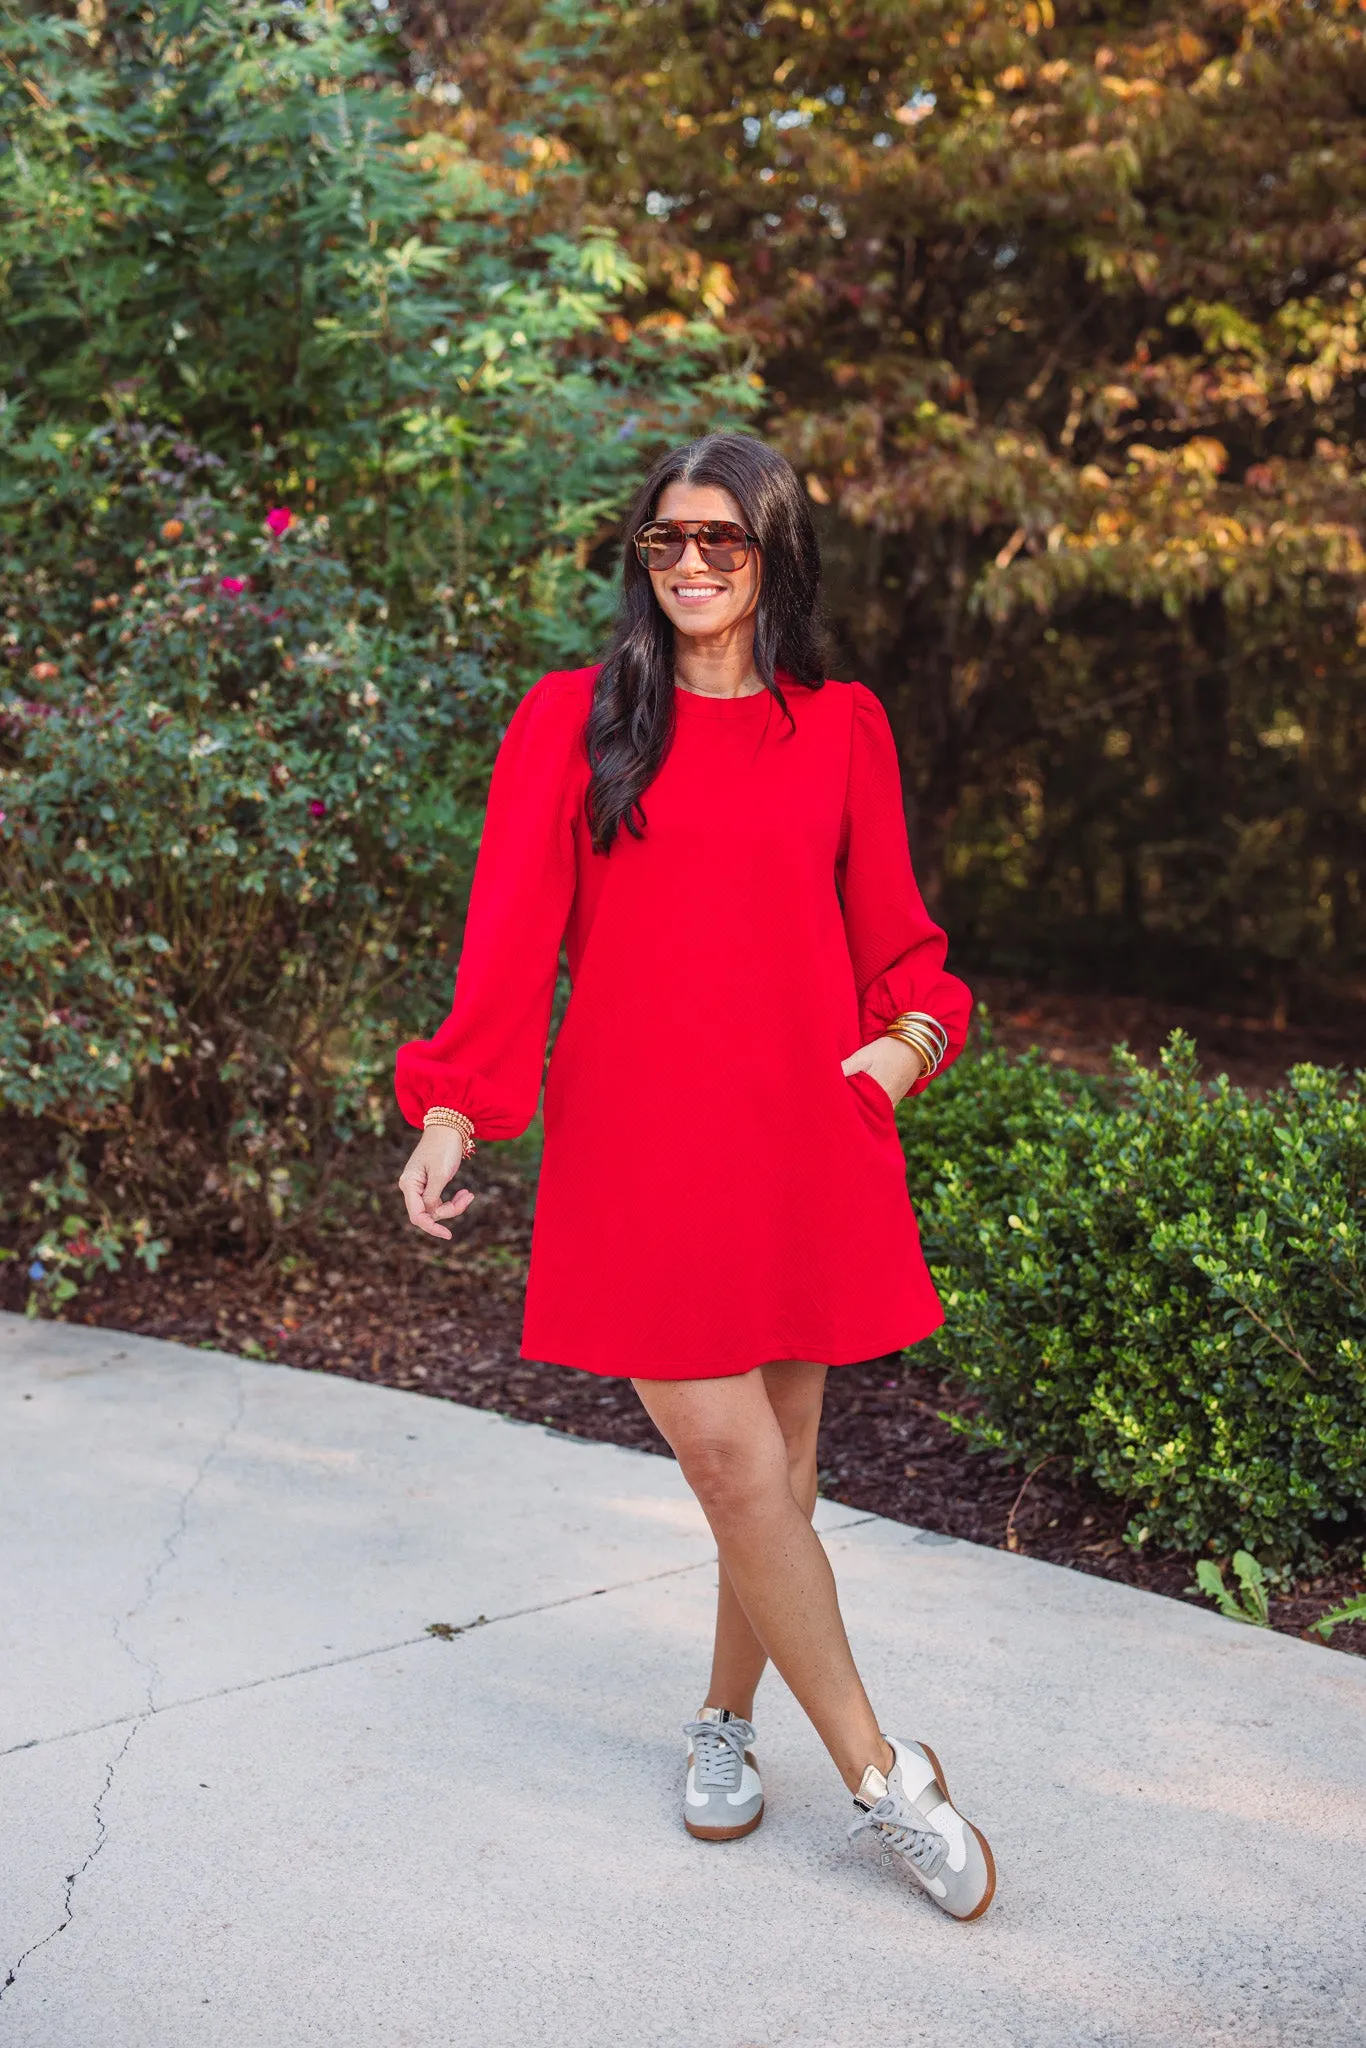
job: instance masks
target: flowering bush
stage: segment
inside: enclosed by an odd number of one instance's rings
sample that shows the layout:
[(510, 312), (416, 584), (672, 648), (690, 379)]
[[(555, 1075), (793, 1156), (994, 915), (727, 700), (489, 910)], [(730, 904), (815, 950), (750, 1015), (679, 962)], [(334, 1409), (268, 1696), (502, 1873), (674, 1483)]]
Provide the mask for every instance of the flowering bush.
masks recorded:
[(70, 523), (66, 569), (13, 556), (0, 573), (11, 681), (0, 699), (0, 1103), (80, 1141), (103, 1189), (121, 1191), (117, 1208), (189, 1217), (215, 1211), (257, 1233), (324, 1180), (340, 1140), (386, 1120), (396, 1011), (420, 1012), (446, 978), (441, 942), (456, 919), (477, 833), (489, 751), (512, 694), (473, 653), (448, 649), (449, 608), (438, 606), (426, 629), (396, 628), (330, 549), (326, 519), (263, 518), (244, 492), (193, 450), (136, 432), (100, 439), (68, 472), (68, 510), (84, 494), (83, 534)]
[(992, 1049), (966, 1059), (900, 1115), (911, 1189), (948, 1320), (933, 1341), (940, 1357), (981, 1399), (970, 1429), (980, 1442), (1028, 1463), (1060, 1456), (1134, 1508), (1130, 1541), (1257, 1553), (1270, 1569), (1315, 1562), (1342, 1544), (1366, 1497), (1366, 1082), (1304, 1065), (1262, 1100), (1224, 1082), (1201, 1086), (1191, 1043), (1175, 1033), (1158, 1074), (1120, 1054), (1120, 1083), (1095, 1081)]
[(59, 1163), (55, 1171), (29, 1184), (32, 1211), (40, 1220), (40, 1230), (27, 1266), (29, 1313), (36, 1314), (42, 1305), (58, 1308), (78, 1293), (81, 1284), (94, 1270), (117, 1271), (129, 1252), (153, 1274), (169, 1246), (166, 1238), (154, 1236), (148, 1218), (115, 1215), (92, 1187), (74, 1135), (63, 1133), (58, 1142)]

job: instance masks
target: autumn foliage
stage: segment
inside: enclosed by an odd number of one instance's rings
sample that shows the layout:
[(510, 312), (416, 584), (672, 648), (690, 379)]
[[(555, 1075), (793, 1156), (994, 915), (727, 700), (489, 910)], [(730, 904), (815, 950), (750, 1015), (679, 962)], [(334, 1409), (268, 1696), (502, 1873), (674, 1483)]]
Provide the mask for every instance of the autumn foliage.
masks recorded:
[(898, 730), (918, 862), (969, 952), (1039, 974), (1052, 964), (1284, 1012), (1359, 981), (1366, 958), (1363, 395), (1366, 391), (1366, 45), (1359, 6), (1196, 1), (1173, 7), (988, 0), (716, 0), (597, 6), (406, 10), (415, 67), (459, 90), (442, 118), (472, 138), (500, 137), (509, 176), (560, 164), (557, 203), (615, 228), (649, 275), (649, 320), (710, 309), (745, 346), (765, 385), (766, 427), (799, 464), (823, 519), (838, 666), (878, 688)]

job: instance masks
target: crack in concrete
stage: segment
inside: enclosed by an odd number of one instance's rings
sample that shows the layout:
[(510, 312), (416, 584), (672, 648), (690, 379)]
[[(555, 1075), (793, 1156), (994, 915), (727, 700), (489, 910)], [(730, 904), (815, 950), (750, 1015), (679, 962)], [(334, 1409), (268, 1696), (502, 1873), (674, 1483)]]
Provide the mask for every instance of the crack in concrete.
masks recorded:
[[(429, 1626), (419, 1635), (332, 1657), (281, 1672), (267, 1674), (182, 1699), (167, 1702), (148, 1713), (118, 1716), (84, 1727), (29, 1740), (0, 1751), (0, 1758), (71, 1740), (132, 1722), (138, 1726), (151, 1718), (194, 1705), (352, 1664), (448, 1638), (433, 1638)], [(633, 1579), (475, 1619), (453, 1627), (452, 1636), (458, 1638), (489, 1626), (550, 1611), (579, 1602), (715, 1566), (715, 1557), (706, 1557), (690, 1563)]]
[(146, 1575), (141, 1595), (123, 1618), (114, 1618), (113, 1636), (128, 1657), (146, 1673), (146, 1705), (138, 1720), (156, 1712), (155, 1690), (163, 1675), (154, 1657), (144, 1655), (125, 1633), (125, 1624), (133, 1624), (148, 1611), (164, 1572), (175, 1562), (187, 1528), (191, 1506), (209, 1470), (239, 1428), (245, 1411), (246, 1392), (239, 1361), (234, 1359), (235, 1403), (232, 1415), (202, 1459), (190, 1483), (179, 1499), (174, 1523), (163, 1537), (161, 1554)]
[[(137, 1727), (151, 1718), (214, 1700), (431, 1643), (434, 1639), (429, 1624), (422, 1634), (320, 1660), (166, 1702), (145, 1712), (115, 1716), (101, 1722), (26, 1740), (0, 1750), (0, 1759), (133, 1723)], [(716, 1566), (714, 1555), (679, 1566), (541, 1603), (536, 1603), (455, 1625), (451, 1635), (457, 1638), (489, 1626), (550, 1611), (583, 1601)], [(871, 1514), (845, 1522), (824, 1533), (830, 1538), (878, 1520)]]
[(113, 1636), (126, 1655), (146, 1674), (144, 1707), (136, 1714), (98, 1725), (105, 1727), (127, 1725), (127, 1733), (114, 1755), (106, 1763), (104, 1779), (92, 1807), (96, 1833), (91, 1847), (76, 1869), (65, 1876), (62, 1906), (57, 1924), (26, 1949), (11, 1966), (0, 1986), (0, 2002), (13, 1989), (24, 1963), (73, 1924), (76, 1886), (102, 1852), (109, 1835), (104, 1810), (118, 1770), (142, 1725), (158, 1712), (155, 1695), (161, 1672), (155, 1659), (142, 1654), (124, 1632), (125, 1624), (135, 1622), (150, 1607), (162, 1576), (175, 1561), (188, 1525), (189, 1509), (208, 1472), (239, 1427), (244, 1413), (246, 1392), (239, 1361), (235, 1361), (236, 1400), (233, 1413), (200, 1462), (190, 1482), (179, 1498), (172, 1527), (162, 1538), (161, 1553), (147, 1573), (138, 1599), (123, 1617), (114, 1617)]
[(61, 1915), (57, 1924), (22, 1952), (10, 1968), (0, 1988), (0, 2002), (16, 1982), (19, 1972), (30, 1957), (68, 1929), (74, 1918), (73, 1901), (76, 1885), (99, 1855), (104, 1845), (108, 1831), (103, 1812), (104, 1802), (111, 1790), (115, 1773), (135, 1737), (140, 1721), (134, 1721), (118, 1750), (107, 1762), (103, 1783), (92, 1808), (96, 1826), (95, 1840), (82, 1862), (65, 1877)]

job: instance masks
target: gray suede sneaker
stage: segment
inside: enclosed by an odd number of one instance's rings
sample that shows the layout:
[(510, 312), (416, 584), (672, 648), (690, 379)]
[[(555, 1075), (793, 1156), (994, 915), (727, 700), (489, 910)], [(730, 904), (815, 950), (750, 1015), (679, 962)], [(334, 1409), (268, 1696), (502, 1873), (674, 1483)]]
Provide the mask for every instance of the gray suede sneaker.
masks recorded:
[(763, 1792), (753, 1751), (755, 1732), (753, 1725), (724, 1709), (704, 1707), (696, 1719), (683, 1728), (689, 1744), (684, 1810), (685, 1828), (696, 1838), (713, 1841), (730, 1840), (746, 1835), (758, 1827), (764, 1811)]
[(997, 1884), (992, 1852), (981, 1832), (954, 1809), (937, 1757), (926, 1745), (888, 1737), (896, 1762), (887, 1777), (870, 1765), (854, 1800), (858, 1815), (848, 1831), (851, 1839), (866, 1830), (878, 1840), (884, 1851), (901, 1859), (914, 1878), (943, 1911), (963, 1921), (981, 1916), (990, 1904)]

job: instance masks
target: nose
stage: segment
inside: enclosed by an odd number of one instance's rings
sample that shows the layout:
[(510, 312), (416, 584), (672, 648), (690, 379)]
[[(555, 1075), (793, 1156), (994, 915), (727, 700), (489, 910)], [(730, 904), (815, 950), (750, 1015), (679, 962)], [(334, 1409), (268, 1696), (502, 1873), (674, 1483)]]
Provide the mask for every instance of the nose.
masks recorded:
[(685, 537), (685, 546), (683, 554), (677, 566), (679, 570), (690, 570), (694, 567), (708, 574), (715, 574), (708, 567), (702, 556), (696, 534)]

